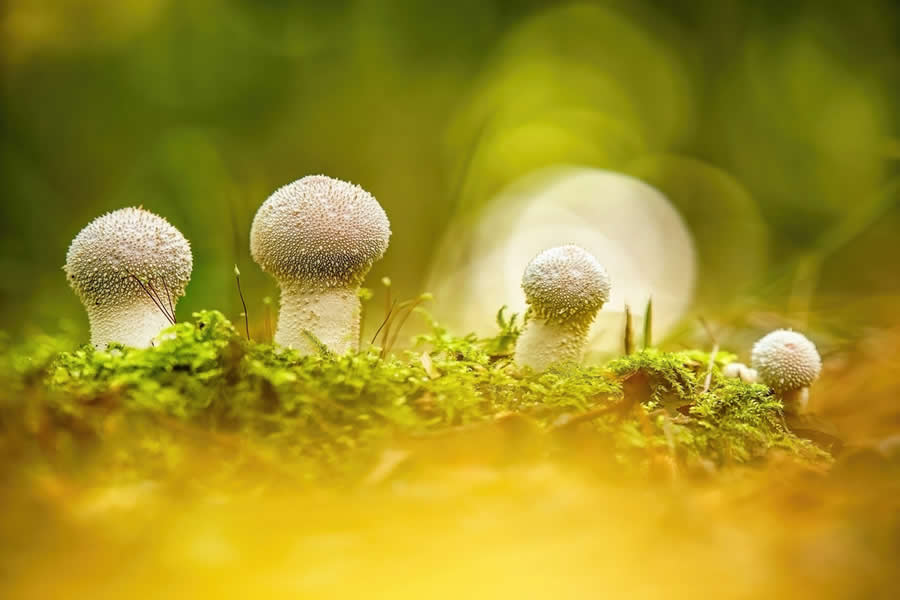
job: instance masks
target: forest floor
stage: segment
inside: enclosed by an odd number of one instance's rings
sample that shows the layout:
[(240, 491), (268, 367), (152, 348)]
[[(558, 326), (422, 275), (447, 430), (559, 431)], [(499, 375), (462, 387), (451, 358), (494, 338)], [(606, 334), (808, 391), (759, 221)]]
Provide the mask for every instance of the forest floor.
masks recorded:
[[(835, 412), (838, 423), (858, 434), (848, 436), (826, 419), (790, 417), (767, 387), (722, 377), (720, 369), (735, 357), (725, 352), (640, 350), (600, 365), (538, 374), (520, 372), (510, 360), (517, 324), (499, 315), (497, 337), (455, 337), (435, 323), (410, 351), (388, 355), (376, 346), (348, 356), (301, 356), (248, 340), (219, 313), (210, 311), (168, 329), (159, 345), (146, 350), (78, 347), (63, 336), (37, 336), (18, 346), (0, 340), (0, 475), (4, 484), (0, 589), (4, 598), (352, 597), (437, 598), (689, 598), (893, 598), (900, 561), (900, 438)], [(818, 384), (836, 394), (892, 398), (896, 388), (880, 363), (863, 374), (843, 374)], [(890, 431), (897, 406), (889, 399), (871, 417)]]

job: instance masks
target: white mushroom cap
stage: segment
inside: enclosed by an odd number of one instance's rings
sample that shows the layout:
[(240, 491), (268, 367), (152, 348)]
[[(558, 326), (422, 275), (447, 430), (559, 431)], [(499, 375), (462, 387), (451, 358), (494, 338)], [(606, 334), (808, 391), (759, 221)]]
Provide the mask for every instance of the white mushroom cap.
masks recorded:
[(796, 390), (810, 386), (817, 378), (822, 367), (821, 359), (814, 343), (800, 333), (784, 329), (771, 332), (756, 342), (751, 353), (751, 361), (753, 368), (757, 370), (761, 381), (779, 393)]
[(265, 201), (256, 214), (250, 232), (251, 254), (258, 264), (282, 283), (298, 283), (315, 288), (340, 287), (359, 284), (372, 266), (386, 251), (391, 233), (389, 221), (383, 209), (374, 197), (359, 186), (322, 175), (305, 177), (278, 189)]
[(530, 310), (543, 319), (553, 322), (571, 322), (587, 327), (593, 319), (596, 313), (608, 299), (611, 287), (609, 277), (603, 266), (587, 251), (575, 245), (566, 245), (548, 249), (537, 255), (527, 266), (523, 275), (522, 284)]
[(73, 240), (68, 250), (66, 264), (63, 268), (74, 291), (89, 309), (131, 304), (135, 300), (146, 300), (146, 293), (135, 277), (145, 283), (149, 281), (163, 298), (168, 294), (173, 302), (183, 296), (192, 271), (192, 256), (189, 243), (181, 233), (165, 219), (141, 208), (124, 208), (103, 215), (90, 222)]

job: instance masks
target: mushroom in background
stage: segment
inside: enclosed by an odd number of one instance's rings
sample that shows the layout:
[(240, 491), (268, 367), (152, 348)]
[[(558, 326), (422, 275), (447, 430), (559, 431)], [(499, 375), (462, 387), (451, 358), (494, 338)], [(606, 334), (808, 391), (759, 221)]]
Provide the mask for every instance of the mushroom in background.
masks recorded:
[(786, 414), (805, 414), (808, 401), (809, 386), (816, 380), (821, 370), (822, 364), (820, 356), (813, 342), (800, 333), (789, 330), (779, 329), (768, 334), (754, 344), (751, 354), (751, 365), (758, 373), (760, 381), (771, 388), (781, 397)]
[(358, 348), (361, 309), (358, 293), (359, 286), (375, 261), (382, 257), (388, 246), (391, 231), (388, 218), (375, 198), (359, 186), (318, 174), (305, 177), (278, 189), (265, 201), (256, 214), (250, 231), (250, 247), (252, 256), (262, 269), (276, 279), (281, 289), (281, 305), (274, 339), (276, 343), (296, 350), (303, 354), (314, 354), (317, 350), (314, 338), (338, 355)]
[(73, 240), (68, 250), (66, 264), (63, 268), (71, 286), (84, 305), (90, 322), (91, 342), (96, 348), (105, 348), (111, 341), (138, 348), (148, 347), (159, 332), (175, 321), (175, 304), (184, 295), (192, 270), (192, 256), (189, 243), (182, 234), (165, 219), (141, 208), (124, 208), (99, 217), (87, 225)]
[(725, 377), (734, 378), (738, 378), (747, 383), (756, 383), (759, 378), (758, 372), (754, 369), (748, 367), (743, 363), (737, 362), (733, 362), (723, 366), (722, 373)]
[(609, 298), (610, 282), (606, 271), (591, 254), (578, 246), (567, 245), (544, 250), (528, 264), (523, 275), (522, 286), (529, 306), (526, 317), (527, 321), (516, 345), (515, 360), (518, 365), (542, 371), (553, 365), (581, 361), (589, 328), (598, 311)]

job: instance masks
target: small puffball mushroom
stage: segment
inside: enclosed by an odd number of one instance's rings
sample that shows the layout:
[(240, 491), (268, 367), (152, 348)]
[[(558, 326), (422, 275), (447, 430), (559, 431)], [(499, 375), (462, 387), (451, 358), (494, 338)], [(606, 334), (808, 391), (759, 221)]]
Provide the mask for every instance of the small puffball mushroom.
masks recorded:
[(598, 311), (609, 298), (610, 284), (607, 272), (591, 254), (578, 246), (566, 245), (548, 249), (537, 255), (526, 267), (521, 284), (528, 304), (527, 319), (515, 349), (515, 362), (520, 366), (542, 371), (553, 365), (581, 361), (589, 328)]
[(391, 231), (388, 218), (375, 198), (359, 186), (329, 177), (319, 175), (305, 177), (278, 189), (262, 204), (255, 216), (250, 233), (250, 252), (261, 268), (277, 280), (281, 289), (281, 306), (275, 336), (275, 343), (298, 350), (302, 355), (318, 352), (312, 336), (338, 355), (358, 348), (361, 306), (358, 296), (358, 288), (374, 262), (382, 257), (388, 246)]
[(797, 414), (805, 412), (808, 399), (808, 387), (817, 379), (822, 365), (820, 356), (813, 342), (801, 334), (790, 330), (776, 330), (763, 337), (753, 346), (751, 354), (751, 364), (757, 371), (762, 382), (772, 388), (782, 399), (786, 412)]
[(73, 240), (68, 250), (66, 264), (63, 268), (71, 286), (84, 305), (89, 319), (92, 345), (104, 349), (111, 341), (138, 348), (148, 347), (160, 331), (174, 322), (174, 309), (178, 299), (184, 295), (192, 270), (192, 256), (189, 243), (182, 234), (165, 219), (141, 208), (125, 208), (102, 215), (88, 224)]
[(744, 364), (739, 362), (733, 362), (723, 366), (722, 373), (725, 377), (734, 378), (738, 378), (747, 383), (756, 383), (758, 380), (758, 374), (756, 370), (748, 367)]

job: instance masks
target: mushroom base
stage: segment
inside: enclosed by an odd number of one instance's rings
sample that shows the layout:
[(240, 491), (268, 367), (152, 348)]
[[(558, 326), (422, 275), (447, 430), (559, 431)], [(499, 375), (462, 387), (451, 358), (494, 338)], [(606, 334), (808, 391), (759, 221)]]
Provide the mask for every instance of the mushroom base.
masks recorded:
[(554, 365), (579, 362), (582, 358), (587, 335), (587, 327), (573, 326), (572, 324), (564, 325), (532, 317), (526, 324), (517, 342), (515, 352), (515, 363), (522, 367), (528, 367), (536, 371), (543, 371)]
[(89, 306), (88, 312), (91, 334), (91, 342), (97, 349), (105, 349), (109, 343), (117, 342), (129, 347), (146, 348), (153, 345), (153, 340), (160, 332), (171, 324), (159, 308), (148, 299), (140, 299), (129, 305)]
[(344, 354), (349, 351), (358, 349), (361, 305), (355, 288), (315, 289), (284, 287), (281, 294), (281, 306), (274, 340), (277, 344), (294, 349), (304, 355), (317, 354), (320, 350), (310, 335), (335, 354)]
[(795, 415), (801, 415), (808, 414), (809, 388), (805, 387), (793, 390), (784, 391), (779, 394), (786, 414)]

